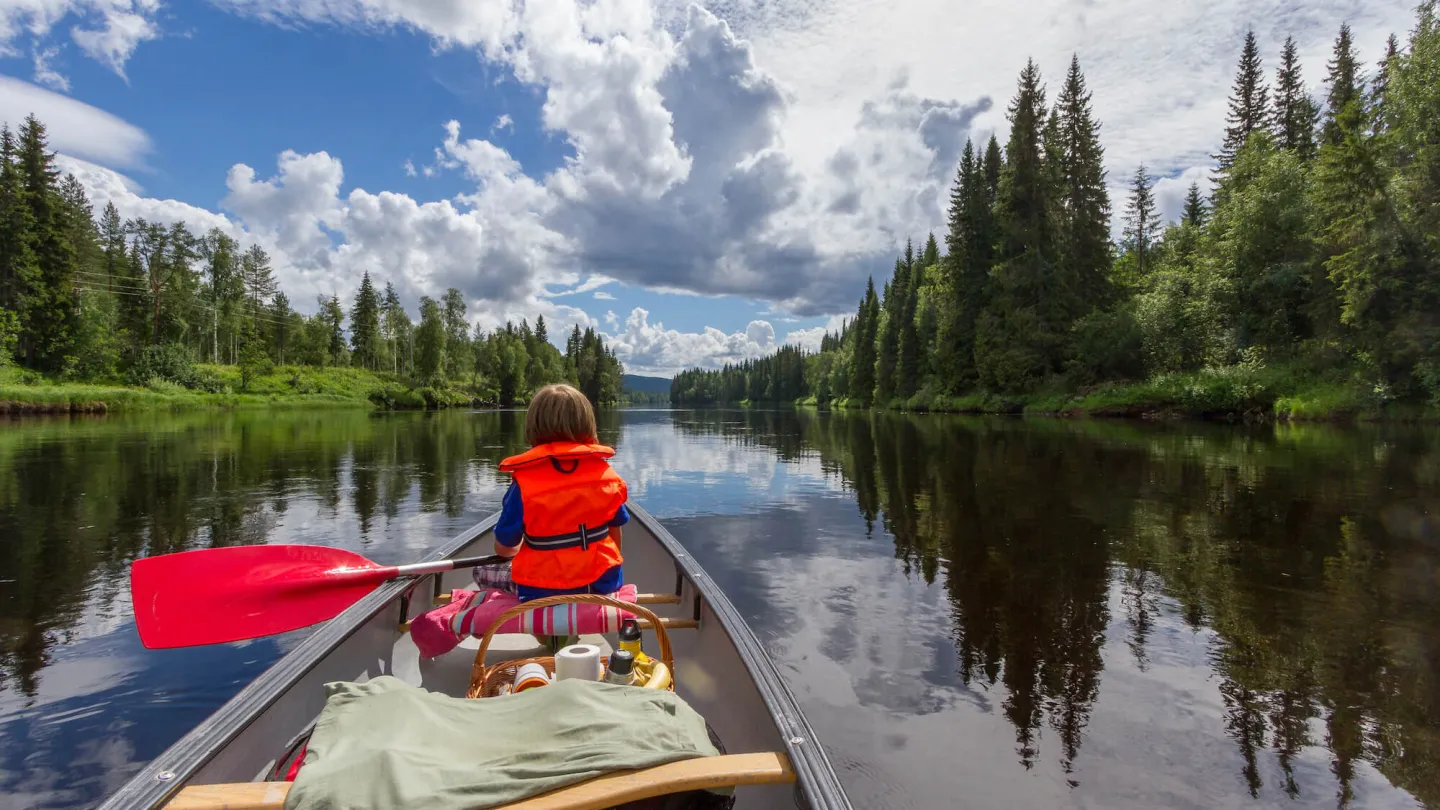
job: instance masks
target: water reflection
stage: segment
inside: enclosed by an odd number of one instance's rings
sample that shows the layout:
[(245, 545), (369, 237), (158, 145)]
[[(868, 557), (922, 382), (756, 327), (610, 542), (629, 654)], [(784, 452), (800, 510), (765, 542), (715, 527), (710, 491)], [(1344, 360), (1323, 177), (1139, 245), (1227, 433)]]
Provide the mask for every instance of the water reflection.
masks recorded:
[[(1440, 458), (1433, 432), (1279, 427), (1251, 431), (1190, 425), (1153, 427), (1114, 423), (1010, 422), (805, 412), (690, 415), (676, 422), (684, 431), (767, 448), (781, 459), (812, 453), (852, 493), (866, 528), (882, 527), (908, 575), (945, 589), (955, 671), (964, 689), (981, 698), (999, 694), (999, 709), (1013, 730), (1015, 759), (1027, 770), (1050, 757), (1071, 789), (1107, 669), (1123, 665), (1132, 701), (1183, 666), (1213, 678), (1221, 704), (1219, 728), (1237, 752), (1233, 763), (1247, 796), (1269, 803), (1279, 794), (1317, 804), (1330, 791), (1337, 806), (1406, 800), (1356, 794), (1362, 762), (1427, 805), (1440, 806), (1440, 627), (1440, 526), (1434, 519)], [(859, 676), (854, 641), (816, 646)], [(832, 622), (853, 622), (853, 595), (841, 590), (830, 595)], [(1191, 755), (1204, 746), (1177, 737), (1180, 759), (1169, 768), (1204, 770)], [(1186, 637), (1204, 640), (1202, 660), (1176, 661), (1188, 655)], [(935, 698), (919, 695), (905, 713), (924, 713)], [(1328, 778), (1307, 762), (1323, 747)], [(915, 627), (935, 620), (911, 615), (893, 621)], [(867, 607), (888, 613), (892, 608), (872, 597)], [(947, 676), (916, 670), (940, 686)]]
[[(633, 497), (659, 515), (716, 579), (761, 637), (804, 704), (859, 807), (1193, 807), (1235, 806), (1440, 807), (1440, 434), (1433, 430), (1228, 427), (798, 412), (627, 411), (602, 416), (602, 441), (613, 444)], [(91, 806), (271, 663), (305, 633), (195, 650), (143, 651), (128, 614), (127, 566), (137, 555), (268, 541), (344, 545), (382, 562), (407, 562), (496, 508), (505, 482), (494, 466), (522, 446), (519, 413), (391, 414), (221, 414), (5, 423), (0, 440), (0, 807)]]

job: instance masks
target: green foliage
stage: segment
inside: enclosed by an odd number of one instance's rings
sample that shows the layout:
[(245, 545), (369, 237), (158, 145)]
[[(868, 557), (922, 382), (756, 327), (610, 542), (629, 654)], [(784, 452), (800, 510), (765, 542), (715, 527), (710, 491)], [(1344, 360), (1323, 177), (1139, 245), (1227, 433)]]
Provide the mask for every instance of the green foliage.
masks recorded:
[(267, 353), (262, 339), (253, 328), (247, 328), (243, 334), (238, 366), (241, 377), (241, 391), (249, 391), (254, 379), (272, 372), (274, 365)]
[(421, 321), (415, 333), (416, 349), (416, 373), (421, 380), (429, 382), (439, 380), (445, 369), (446, 335), (443, 312), (439, 304), (429, 297), (422, 297), (420, 304), (421, 308)]
[(350, 315), (352, 357), (355, 364), (361, 367), (374, 370), (380, 368), (381, 356), (380, 307), (381, 303), (367, 271), (363, 274), (361, 284)]
[(1426, 0), (1405, 50), (1392, 40), (1368, 93), (1347, 30), (1340, 32), (1327, 81), (1326, 138), (1315, 144), (1316, 106), (1306, 92), (1294, 40), (1284, 43), (1272, 106), (1254, 33), (1246, 35), (1233, 91), (1213, 203), (1192, 183), (1179, 223), (1160, 222), (1151, 178), (1143, 169), (1135, 176), (1121, 253), (1110, 245), (1101, 150), (1079, 61), (1073, 60), (1055, 109), (1047, 106), (1038, 66), (1028, 62), (1009, 110), (1010, 140), (1003, 152), (993, 136), (981, 156), (973, 143), (965, 145), (950, 198), (944, 256), (906, 248), (878, 297), (872, 281), (840, 335), (825, 335), (819, 354), (797, 358), (800, 385), (776, 396), (774, 358), (676, 377), (673, 402), (810, 402), (837, 407), (880, 406), (913, 410), (1144, 413), (1157, 410), (1215, 416), (1272, 412), (1288, 418), (1406, 412), (1440, 400), (1440, 199), (1440, 24), (1434, 0)]

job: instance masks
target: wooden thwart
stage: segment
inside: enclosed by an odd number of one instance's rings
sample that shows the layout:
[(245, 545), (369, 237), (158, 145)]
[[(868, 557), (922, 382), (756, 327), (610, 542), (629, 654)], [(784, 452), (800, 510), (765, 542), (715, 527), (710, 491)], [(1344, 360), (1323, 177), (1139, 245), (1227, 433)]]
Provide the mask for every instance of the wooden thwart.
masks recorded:
[[(641, 770), (621, 771), (504, 806), (497, 810), (604, 810), (619, 804), (686, 791), (752, 785), (793, 783), (797, 777), (785, 753), (765, 752), (705, 757), (681, 761)], [(183, 789), (165, 806), (165, 810), (281, 810), (292, 782), (257, 782), (190, 786)]]

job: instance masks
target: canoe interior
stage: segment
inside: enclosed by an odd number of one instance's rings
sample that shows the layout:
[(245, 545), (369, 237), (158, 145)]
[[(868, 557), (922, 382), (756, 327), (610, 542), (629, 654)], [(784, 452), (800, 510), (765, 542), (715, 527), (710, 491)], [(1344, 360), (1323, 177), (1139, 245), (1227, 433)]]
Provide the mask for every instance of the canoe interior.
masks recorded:
[[(479, 640), (469, 638), (455, 650), (437, 659), (422, 661), (408, 634), (399, 631), (403, 608), (410, 617), (433, 606), (433, 594), (473, 586), (468, 569), (441, 574), (438, 590), (433, 575), (390, 587), (332, 621), (325, 629), (339, 638), (325, 641), (325, 649), (306, 649), (315, 639), (308, 639), (261, 678), (269, 684), (254, 684), (150, 765), (102, 807), (108, 809), (158, 807), (181, 786), (264, 780), (293, 739), (307, 730), (324, 707), (323, 683), (342, 680), (359, 682), (388, 674), (425, 689), (460, 697), (465, 693)], [(849, 807), (831, 769), (817, 751), (807, 725), (793, 708), (793, 697), (760, 687), (712, 601), (735, 622), (732, 608), (718, 595), (707, 598), (715, 588), (682, 553), (648, 513), (635, 508), (637, 518), (624, 528), (625, 578), (643, 593), (679, 593), (679, 603), (647, 605), (662, 618), (699, 619), (698, 628), (670, 630), (675, 659), (676, 691), (712, 725), (728, 754), (790, 750), (805, 790), (790, 785), (738, 787), (736, 808), (804, 807), (807, 793), (812, 807)], [(441, 550), (445, 556), (476, 556), (491, 553), (493, 517)], [(541, 653), (529, 635), (503, 635), (494, 639), (486, 663)], [(645, 645), (652, 654), (657, 650), (653, 632), (647, 631)], [(583, 640), (608, 647), (610, 640), (594, 635)], [(753, 660), (755, 640), (744, 630)], [(779, 717), (771, 707), (781, 704)]]

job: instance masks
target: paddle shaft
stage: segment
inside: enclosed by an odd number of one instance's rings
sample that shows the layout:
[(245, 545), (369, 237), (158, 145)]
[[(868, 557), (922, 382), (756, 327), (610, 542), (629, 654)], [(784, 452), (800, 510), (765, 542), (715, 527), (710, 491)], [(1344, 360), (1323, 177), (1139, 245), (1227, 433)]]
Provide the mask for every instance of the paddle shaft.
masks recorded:
[(494, 555), (479, 557), (454, 559), (404, 565), (381, 569), (387, 573), (386, 579), (407, 576), (419, 576), (470, 567), (501, 564), (508, 562), (510, 558)]

